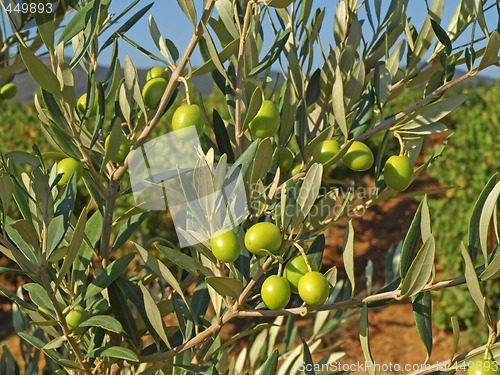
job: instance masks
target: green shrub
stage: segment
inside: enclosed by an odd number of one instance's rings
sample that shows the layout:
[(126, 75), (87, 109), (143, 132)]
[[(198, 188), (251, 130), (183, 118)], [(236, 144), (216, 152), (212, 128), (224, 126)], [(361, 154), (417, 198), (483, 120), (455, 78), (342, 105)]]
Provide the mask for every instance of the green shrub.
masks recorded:
[[(439, 198), (430, 200), (429, 206), (434, 215), (433, 222), (436, 235), (436, 244), (438, 260), (444, 267), (446, 276), (454, 276), (463, 272), (463, 264), (455, 261), (462, 241), (467, 243), (468, 221), (476, 199), (491, 175), (500, 170), (500, 103), (497, 99), (500, 95), (500, 81), (493, 85), (471, 92), (467, 101), (447, 118), (447, 124), (454, 132), (449, 142), (449, 146), (444, 150), (442, 155), (428, 171), (430, 175), (443, 185), (457, 187), (448, 191)], [(435, 313), (437, 325), (442, 328), (449, 326), (451, 316), (457, 316), (470, 330), (469, 339), (475, 343), (480, 342), (488, 330), (478, 328), (478, 324), (483, 324), (477, 313), (477, 309), (465, 286), (444, 290), (438, 295)], [(490, 282), (485, 284), (491, 300), (500, 300), (500, 285)], [(484, 334), (481, 338), (478, 332)]]

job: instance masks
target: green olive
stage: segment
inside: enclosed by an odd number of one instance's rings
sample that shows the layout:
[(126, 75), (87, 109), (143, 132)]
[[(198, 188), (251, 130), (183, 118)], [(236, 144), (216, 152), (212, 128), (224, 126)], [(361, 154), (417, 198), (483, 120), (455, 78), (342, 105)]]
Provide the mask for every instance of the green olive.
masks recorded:
[(330, 162), (340, 151), (340, 146), (336, 141), (332, 140), (327, 140), (317, 144), (314, 148), (313, 153), (313, 161), (324, 165)]
[(279, 165), (281, 170), (281, 172), (288, 172), (293, 166), (293, 164), (295, 156), (291, 150), (289, 148), (280, 146), (278, 150)]
[(291, 297), (290, 286), (288, 282), (284, 277), (280, 277), (276, 275), (272, 275), (266, 279), (262, 285), (261, 290), (261, 297), (263, 301), (269, 309), (274, 310), (279, 310), (284, 308), (288, 303)]
[(164, 78), (158, 77), (147, 81), (143, 88), (142, 93), (143, 98), (145, 106), (150, 109), (156, 109), (159, 105), (162, 97), (167, 87), (168, 83)]
[(266, 250), (272, 253), (276, 252), (280, 249), (282, 242), (282, 235), (280, 230), (274, 223), (266, 222), (259, 222), (248, 229), (245, 235), (244, 242), (247, 249), (251, 252), (257, 255), (264, 255)]
[(300, 279), (298, 285), (298, 291), (299, 295), (304, 302), (308, 305), (313, 306), (317, 306), (323, 304), (326, 300), (328, 298), (330, 289), (328, 281), (324, 275), (316, 271), (312, 271), (304, 274)]
[(172, 128), (176, 133), (182, 137), (186, 131), (185, 129), (191, 126), (195, 126), (198, 134), (202, 134), (205, 123), (204, 115), (202, 109), (198, 105), (194, 104), (185, 104), (178, 107), (174, 113), (172, 119)]
[(14, 98), (17, 93), (17, 86), (13, 83), (6, 83), (0, 90), (0, 96), (5, 99), (10, 99)]
[(84, 308), (80, 306), (76, 306), (66, 315), (65, 320), (68, 327), (70, 331), (77, 335), (82, 335), (86, 331), (87, 327), (79, 327), (82, 323), (89, 319), (89, 315)]
[(387, 186), (392, 189), (398, 191), (402, 191), (406, 189), (410, 184), (412, 180), (413, 176), (413, 167), (410, 160), (407, 156), (401, 155), (392, 155), (387, 161), (384, 168), (384, 180)]
[(227, 263), (232, 263), (239, 257), (240, 253), (240, 244), (237, 235), (233, 231), (225, 229), (227, 230), (221, 230), (215, 233), (212, 237), (210, 241), (210, 245), (213, 253), (216, 258), (221, 261)]
[(158, 77), (163, 78), (167, 80), (169, 79), (168, 75), (168, 71), (162, 67), (158, 66), (155, 66), (148, 70), (146, 74), (145, 80), (146, 82)]
[(352, 170), (357, 171), (363, 171), (368, 170), (372, 166), (374, 162), (374, 158), (373, 154), (371, 150), (367, 145), (363, 143), (358, 141), (354, 141), (351, 145), (348, 150), (344, 155), (342, 159), (345, 165)]
[(62, 178), (58, 181), (57, 185), (61, 187), (67, 183), (70, 179), (72, 175), (76, 173), (76, 177), (79, 178), (82, 174), (83, 170), (83, 166), (78, 160), (71, 158), (64, 158), (57, 163), (57, 174), (62, 174)]
[(266, 100), (262, 102), (261, 107), (253, 119), (249, 122), (249, 127), (252, 133), (258, 138), (264, 138), (273, 136), (279, 128), (280, 124), (280, 115), (278, 109), (274, 103), (270, 100)]

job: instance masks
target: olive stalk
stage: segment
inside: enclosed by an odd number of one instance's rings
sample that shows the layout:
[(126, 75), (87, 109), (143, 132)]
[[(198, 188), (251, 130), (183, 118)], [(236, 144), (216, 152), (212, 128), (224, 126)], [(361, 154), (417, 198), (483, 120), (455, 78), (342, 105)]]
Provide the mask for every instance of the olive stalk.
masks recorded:
[[(156, 113), (152, 119), (147, 124), (140, 134), (132, 148), (134, 150), (138, 149), (146, 140), (160, 120), (179, 83), (179, 79), (182, 75), (192, 54), (196, 47), (203, 33), (203, 27), (208, 21), (215, 5), (215, 0), (208, 0), (205, 6), (202, 16), (194, 33), (178, 65), (172, 72), (170, 79), (161, 100)], [(132, 153), (129, 153), (126, 158), (122, 166), (119, 167), (112, 176), (111, 179), (115, 181), (120, 181), (123, 177), (128, 167), (129, 158)]]
[(63, 333), (75, 355), (82, 369), (86, 374), (91, 375), (92, 373), (89, 363), (85, 359), (85, 357), (78, 344), (71, 335), (71, 332), (67, 324), (63, 313), (58, 302), (53, 289), (51, 285), (47, 270), (48, 267), (47, 262), (48, 226), (49, 226), (47, 213), (48, 211), (48, 195), (51, 192), (47, 190), (47, 194), (44, 198), (44, 209), (42, 221), (42, 262), (38, 274), (53, 306), (56, 315), (57, 321), (63, 331)]
[[(295, 308), (276, 310), (259, 310), (241, 309), (239, 308), (260, 277), (270, 265), (274, 259), (270, 256), (263, 265), (258, 270), (256, 274), (253, 278), (247, 285), (240, 296), (237, 303), (227, 310), (221, 319), (188, 341), (180, 345), (165, 353), (157, 353), (140, 357), (140, 361), (151, 363), (168, 361), (169, 359), (186, 351), (195, 346), (202, 344), (211, 337), (219, 332), (223, 325), (234, 319), (239, 319), (253, 317), (271, 317), (297, 315), (302, 316), (312, 312), (327, 311), (349, 308), (355, 308), (370, 303), (390, 300), (400, 298), (400, 290), (391, 291), (338, 302), (330, 304), (326, 304), (312, 308), (306, 306)], [(421, 291), (435, 291), (454, 286), (464, 284), (466, 281), (464, 276), (460, 276), (425, 286)], [(467, 354), (480, 352), (480, 350), (475, 350)], [(428, 372), (418, 372), (414, 374), (427, 374)]]
[(479, 70), (474, 70), (468, 72), (453, 80), (449, 81), (441, 86), (431, 93), (426, 96), (416, 103), (386, 119), (382, 121), (376, 126), (356, 137), (355, 140), (360, 141), (364, 140), (382, 131), (390, 128), (405, 117), (417, 110), (452, 87), (477, 74)]

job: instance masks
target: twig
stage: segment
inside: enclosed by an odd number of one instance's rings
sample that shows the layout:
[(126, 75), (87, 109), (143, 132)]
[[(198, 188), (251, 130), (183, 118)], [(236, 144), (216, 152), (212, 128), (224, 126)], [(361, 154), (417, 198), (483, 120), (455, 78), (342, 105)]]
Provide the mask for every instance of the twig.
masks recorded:
[[(186, 66), (203, 33), (203, 29), (202, 25), (206, 24), (210, 16), (215, 5), (215, 0), (208, 0), (203, 12), (203, 14), (193, 35), (179, 63), (173, 72), (160, 102), (159, 106), (155, 115), (141, 133), (134, 145), (133, 150), (138, 149), (145, 141), (159, 122), (175, 90), (179, 83), (178, 79), (181, 77)], [(115, 181), (120, 181), (123, 177), (128, 167), (129, 158), (132, 153), (129, 153), (122, 166), (118, 168), (111, 178)]]
[(251, 279), (242, 292), (235, 306), (237, 308), (243, 304), (247, 296), (255, 285), (258, 280), (260, 277), (267, 269), (272, 263), (274, 261), (274, 257), (268, 257), (268, 258), (264, 263), (257, 271), (253, 278)]
[(453, 80), (448, 82), (441, 86), (437, 89), (419, 101), (415, 104), (400, 112), (384, 120), (378, 125), (355, 138), (356, 140), (360, 141), (368, 138), (372, 136), (377, 133), (387, 129), (393, 126), (397, 122), (416, 110), (422, 107), (436, 97), (442, 94), (447, 90), (470, 77), (476, 74), (478, 72), (468, 72)]
[[(223, 325), (235, 318), (262, 317), (270, 317), (296, 315), (303, 315), (306, 313), (316, 311), (325, 311), (343, 308), (355, 307), (367, 303), (381, 301), (398, 298), (400, 295), (400, 290), (371, 295), (367, 297), (344, 301), (328, 305), (324, 305), (314, 309), (309, 309), (306, 307), (270, 311), (266, 310), (259, 311), (251, 310), (239, 310), (234, 306), (227, 311), (219, 322), (215, 323), (195, 337), (185, 343), (180, 345), (165, 353), (157, 353), (140, 357), (140, 362), (163, 362), (191, 348), (204, 342), (219, 331)], [(422, 291), (438, 290), (456, 285), (462, 284), (466, 281), (464, 276), (454, 278), (424, 287)], [(265, 270), (272, 262), (273, 258), (269, 257), (251, 281), (247, 285), (241, 295), (239, 300), (243, 301), (244, 297), (250, 292), (256, 281)]]
[[(47, 257), (48, 235), (48, 197), (45, 197), (43, 217), (42, 226), (43, 224), (42, 233), (42, 263), (39, 272), (39, 276), (53, 306), (56, 314), (57, 320), (62, 329), (64, 334), (82, 369), (86, 374), (91, 375), (92, 373), (89, 363), (85, 359), (85, 357), (76, 341), (74, 340), (68, 327), (63, 313), (60, 307), (49, 279), (47, 272)], [(49, 190), (46, 194), (50, 194)]]
[[(240, 310), (237, 314), (237, 318), (256, 317), (271, 317), (295, 315), (303, 315), (310, 312), (326, 311), (356, 307), (364, 304), (400, 298), (400, 290), (393, 291), (385, 292), (351, 300), (347, 300), (330, 304), (326, 304), (313, 309), (305, 307), (277, 310)], [(465, 276), (460, 276), (455, 278), (443, 281), (424, 287), (421, 291), (433, 291), (465, 283)]]

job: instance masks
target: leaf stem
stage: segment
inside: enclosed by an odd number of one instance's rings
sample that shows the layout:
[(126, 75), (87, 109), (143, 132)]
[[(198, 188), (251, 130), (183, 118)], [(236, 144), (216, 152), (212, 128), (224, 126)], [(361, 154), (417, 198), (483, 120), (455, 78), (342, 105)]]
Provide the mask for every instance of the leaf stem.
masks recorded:
[(312, 272), (313, 270), (310, 264), (306, 254), (303, 248), (298, 243), (294, 242), (293, 241), (293, 245), (298, 249), (302, 256), (307, 267), (309, 272)]

